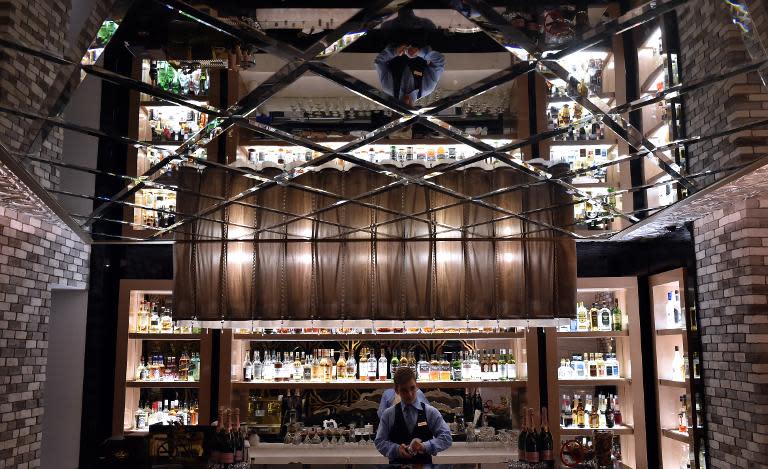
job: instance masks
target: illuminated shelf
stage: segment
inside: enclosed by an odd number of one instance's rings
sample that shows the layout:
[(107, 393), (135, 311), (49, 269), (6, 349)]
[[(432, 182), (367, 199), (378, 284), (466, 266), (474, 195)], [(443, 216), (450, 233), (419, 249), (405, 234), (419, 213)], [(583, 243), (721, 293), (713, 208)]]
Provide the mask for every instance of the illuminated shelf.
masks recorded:
[(588, 331), (566, 332), (557, 332), (558, 337), (563, 338), (607, 338), (624, 337), (628, 337), (628, 331), (624, 330), (625, 331)]
[(681, 381), (666, 379), (659, 379), (659, 385), (664, 386), (672, 387), (676, 387), (685, 389), (688, 385), (688, 381)]
[(305, 333), (297, 334), (234, 334), (234, 340), (269, 341), (348, 341), (352, 340), (375, 341), (398, 340), (488, 340), (511, 339), (520, 339), (524, 337), (522, 332), (496, 333), (487, 333), (478, 332), (474, 333), (380, 333), (374, 334), (370, 333), (352, 334), (309, 334)]
[(608, 430), (617, 435), (630, 435), (634, 433), (634, 427), (627, 425), (617, 425), (612, 428), (603, 427), (595, 428), (591, 428), (587, 427), (583, 428), (575, 427), (561, 427), (560, 432), (561, 436), (591, 436), (595, 430)]
[(153, 333), (129, 333), (128, 339), (163, 341), (180, 341), (201, 340), (201, 334), (186, 334), (177, 333), (173, 334)]
[(197, 381), (126, 381), (126, 387), (131, 388), (167, 388), (171, 389), (178, 388), (199, 388), (201, 384)]
[[(258, 389), (283, 389), (287, 388), (294, 389), (376, 389), (383, 388), (387, 389), (393, 387), (393, 382), (389, 379), (382, 381), (342, 381), (322, 382), (310, 381), (288, 382), (256, 381), (252, 382), (234, 381), (232, 383), (233, 387), (237, 388)], [(423, 389), (432, 388), (442, 389), (457, 388), (480, 387), (526, 387), (527, 380), (516, 380), (514, 381), (419, 381), (418, 386)]]
[(656, 331), (656, 335), (659, 336), (680, 335), (684, 334), (686, 330), (682, 329), (657, 329)]
[(592, 379), (558, 379), (558, 383), (562, 386), (616, 386), (624, 384), (630, 384), (632, 379), (624, 378), (594, 378)]
[(677, 430), (671, 429), (662, 429), (662, 435), (665, 437), (684, 443), (691, 443), (691, 438), (689, 432), (681, 432)]

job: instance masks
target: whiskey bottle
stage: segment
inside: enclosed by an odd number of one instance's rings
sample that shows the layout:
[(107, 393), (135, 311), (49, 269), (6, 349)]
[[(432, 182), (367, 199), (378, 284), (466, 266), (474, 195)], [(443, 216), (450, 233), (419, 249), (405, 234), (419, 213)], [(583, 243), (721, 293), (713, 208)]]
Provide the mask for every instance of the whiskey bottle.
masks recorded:
[(583, 401), (580, 396), (578, 396), (577, 403), (576, 413), (577, 417), (576, 420), (578, 428), (585, 428), (585, 409)]
[(312, 369), (312, 353), (311, 355), (306, 356), (302, 363), (302, 375), (303, 381), (309, 381), (313, 380)]
[(347, 365), (346, 378), (348, 379), (355, 380), (357, 376), (357, 363), (354, 357), (354, 351), (351, 351), (348, 359), (347, 360)]
[(160, 317), (157, 311), (157, 304), (153, 303), (151, 309), (150, 319), (149, 324), (149, 333), (160, 333), (161, 328), (160, 325)]
[(262, 379), (262, 371), (263, 365), (260, 359), (260, 352), (257, 350), (253, 352), (253, 356), (252, 367), (253, 367), (252, 378), (254, 381)]
[(440, 381), (451, 381), (451, 365), (446, 358), (445, 354), (443, 354), (439, 363), (440, 369)]
[(489, 379), (494, 380), (499, 380), (499, 373), (498, 366), (499, 368), (499, 363), (497, 358), (495, 349), (493, 349), (492, 352), (489, 367)]
[(623, 318), (622, 313), (619, 307), (619, 303), (618, 298), (614, 298), (614, 306), (612, 311), (613, 321), (613, 331), (622, 331), (623, 325)]
[(249, 352), (246, 350), (243, 365), (243, 381), (248, 382), (252, 381), (253, 377), (253, 365), (249, 357)]
[(611, 331), (613, 328), (612, 321), (612, 317), (611, 310), (607, 306), (607, 305), (604, 301), (602, 307), (599, 311), (599, 331)]
[(336, 364), (337, 372), (336, 372), (338, 380), (346, 380), (347, 376), (347, 362), (346, 358), (347, 352), (345, 351), (340, 357)]
[(378, 377), (378, 362), (375, 356), (373, 349), (369, 352), (368, 361), (368, 381), (376, 381)]
[(433, 355), (430, 364), (430, 368), (429, 381), (438, 381), (440, 377), (440, 366), (439, 362), (436, 357), (436, 355)]
[(590, 311), (590, 330), (593, 331), (597, 331), (598, 329), (598, 312), (597, 303), (593, 303), (591, 308)]
[(383, 347), (380, 351), (380, 356), (378, 362), (378, 379), (381, 381), (387, 381), (388, 361), (384, 352)]
[(294, 356), (293, 365), (293, 380), (297, 382), (302, 381), (303, 375), (303, 364), (298, 352), (295, 352)]
[(590, 325), (589, 312), (582, 301), (577, 307), (577, 331), (584, 332), (590, 330)]

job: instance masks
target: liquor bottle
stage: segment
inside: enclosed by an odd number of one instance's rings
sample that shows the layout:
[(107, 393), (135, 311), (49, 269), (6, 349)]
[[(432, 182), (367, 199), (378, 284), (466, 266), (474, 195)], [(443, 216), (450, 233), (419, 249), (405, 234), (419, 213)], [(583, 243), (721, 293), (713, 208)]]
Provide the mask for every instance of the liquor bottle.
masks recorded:
[(452, 352), (451, 371), (451, 381), (462, 381), (462, 363), (458, 356), (456, 352)]
[(200, 73), (199, 84), (199, 94), (203, 95), (207, 94), (209, 87), (209, 83), (207, 71), (205, 68), (202, 68)]
[(606, 416), (606, 409), (607, 405), (605, 396), (601, 393), (598, 398), (598, 413), (599, 421), (598, 426), (602, 428), (607, 427)]
[(585, 353), (584, 356), (588, 356), (588, 361), (585, 367), (589, 369), (589, 377), (592, 378), (596, 378), (597, 376), (597, 366), (596, 361), (594, 355), (594, 353), (589, 354)]
[(684, 361), (682, 354), (680, 351), (678, 346), (674, 346), (674, 354), (672, 362), (672, 379), (676, 381), (684, 381), (685, 378)]
[(472, 380), (472, 365), (468, 351), (462, 352), (461, 367), (461, 374), (462, 380), (467, 381)]
[(561, 359), (560, 365), (558, 369), (558, 379), (568, 379), (568, 373), (571, 369), (572, 368), (566, 366), (566, 359), (562, 358), (564, 359)]
[(333, 381), (337, 380), (337, 364), (335, 358), (335, 350), (331, 349), (330, 349), (328, 358), (329, 364), (330, 376), (330, 380)]
[(451, 363), (447, 359), (445, 354), (442, 355), (440, 362), (440, 381), (451, 381), (451, 375), (452, 371)]
[(531, 408), (528, 412), (528, 426), (529, 430), (526, 436), (525, 451), (525, 459), (528, 464), (539, 464), (539, 458), (538, 437), (533, 418), (533, 409)]
[(368, 358), (368, 381), (376, 381), (378, 377), (378, 362), (375, 356), (373, 349), (372, 348)]
[(400, 361), (397, 354), (394, 351), (393, 354), (391, 361), (390, 359), (390, 376), (394, 376), (397, 369), (400, 365)]
[(619, 397), (618, 396), (614, 396), (614, 401), (613, 405), (614, 411), (614, 417), (615, 425), (622, 425), (623, 421), (622, 415), (620, 409)]
[[(421, 356), (417, 365), (417, 370), (418, 381), (429, 381), (430, 373), (430, 363), (422, 358)], [(393, 359), (395, 358), (393, 355)]]
[(298, 352), (295, 352), (293, 364), (293, 380), (298, 382), (302, 380), (304, 375), (303, 370), (303, 364)]
[(679, 292), (678, 290), (674, 290), (673, 314), (673, 320), (676, 328), (680, 328), (684, 326), (683, 321), (683, 317), (681, 312), (681, 308)]
[(429, 381), (438, 381), (440, 377), (440, 366), (439, 362), (434, 354), (433, 354), (432, 358), (430, 362), (430, 368)]
[(688, 430), (687, 404), (687, 395), (681, 395), (679, 399), (681, 404), (680, 410), (678, 414), (678, 430), (681, 432), (686, 433)]
[(378, 379), (381, 381), (387, 381), (388, 361), (384, 352), (383, 347), (380, 351), (380, 356), (378, 362)]
[(676, 328), (675, 315), (675, 306), (673, 298), (673, 291), (668, 291), (667, 294), (667, 301), (665, 305), (665, 309), (666, 325), (667, 328)]
[(336, 370), (337, 379), (341, 380), (345, 380), (347, 377), (347, 361), (346, 357), (348, 352), (344, 351), (340, 356), (336, 364), (337, 372)]
[(152, 303), (149, 325), (149, 333), (160, 333), (161, 328), (160, 325), (160, 317), (158, 314), (157, 307), (156, 303)]
[(499, 368), (499, 363), (497, 358), (495, 349), (492, 349), (492, 352), (489, 367), (489, 379), (494, 380), (499, 380), (499, 373), (498, 366)]
[(599, 311), (599, 320), (598, 329), (601, 331), (610, 331), (613, 329), (612, 318), (611, 310), (607, 306), (606, 302), (603, 302), (602, 307)]
[(614, 409), (612, 404), (613, 396), (609, 395), (606, 403), (605, 414), (605, 419), (606, 423), (605, 424), (607, 428), (613, 428), (615, 424), (614, 413)]
[(571, 399), (567, 395), (563, 395), (561, 424), (565, 427), (570, 427), (574, 425), (574, 419), (572, 406)]
[(607, 372), (606, 371), (606, 363), (603, 357), (603, 353), (598, 353), (597, 356), (596, 364), (597, 370), (597, 376), (600, 378), (606, 377)]
[(577, 305), (577, 331), (581, 332), (590, 330), (590, 326), (589, 311), (585, 308), (583, 301)]
[(244, 437), (240, 427), (240, 411), (239, 407), (234, 409), (235, 417), (235, 424), (233, 429), (235, 437), (235, 454), (234, 459), (236, 463), (242, 462), (244, 458)]
[(523, 407), (522, 414), (522, 420), (521, 431), (518, 440), (518, 460), (524, 462), (526, 461), (526, 443), (528, 434), (527, 419), (527, 408)]
[(211, 463), (218, 464), (223, 462), (221, 454), (223, 449), (225, 437), (224, 435), (225, 431), (224, 424), (224, 407), (219, 407), (218, 418), (218, 422), (216, 430), (214, 437), (214, 441), (211, 456)]
[(171, 315), (171, 312), (169, 308), (163, 307), (162, 310), (162, 316), (160, 317), (161, 333), (173, 333), (173, 323)]
[(354, 351), (351, 351), (348, 359), (347, 360), (347, 368), (346, 375), (347, 379), (355, 380), (357, 377), (357, 363), (354, 357)]
[(245, 353), (245, 357), (243, 365), (243, 381), (249, 382), (253, 380), (253, 365), (249, 357), (250, 354), (248, 350)]
[(515, 357), (514, 355), (510, 354), (507, 360), (507, 379), (512, 380), (517, 380), (517, 369)]
[(576, 417), (577, 425), (580, 429), (585, 427), (585, 409), (583, 401), (580, 396), (578, 396), (576, 412), (577, 418)]
[(500, 349), (498, 365), (498, 379), (504, 381), (508, 380), (507, 372), (506, 349)]
[(614, 298), (614, 306), (612, 311), (613, 319), (613, 331), (622, 331), (623, 325), (623, 316), (621, 311), (619, 307), (619, 303), (618, 298)]
[(369, 354), (368, 353), (367, 348), (363, 348), (363, 349), (360, 355), (359, 368), (359, 379), (363, 381), (368, 381), (369, 368), (368, 359)]
[(274, 370), (273, 380), (277, 382), (283, 381), (284, 378), (283, 361), (280, 357), (279, 352), (275, 352), (275, 357), (273, 362), (273, 366)]
[(587, 395), (587, 402), (585, 410), (585, 413), (588, 413), (589, 417), (589, 427), (594, 429), (599, 427), (599, 412), (597, 406), (594, 401), (591, 395)]
[(593, 303), (589, 313), (590, 313), (590, 330), (593, 331), (597, 331), (598, 329), (598, 311), (597, 303)]
[(302, 362), (302, 377), (303, 381), (310, 381), (313, 379), (312, 374), (312, 354), (308, 354), (310, 355), (305, 356)]
[(137, 319), (136, 332), (141, 333), (147, 333), (149, 330), (149, 324), (150, 320), (149, 317), (149, 313), (146, 302), (142, 301), (140, 305), (139, 310), (137, 314)]
[(235, 445), (232, 436), (232, 432), (230, 416), (230, 411), (225, 409), (223, 416), (224, 424), (223, 431), (221, 434), (222, 442), (221, 447), (220, 462), (223, 464), (233, 464), (234, 462)]
[(482, 357), (480, 361), (481, 372), (480, 379), (485, 381), (489, 380), (490, 370), (490, 362), (486, 353), (483, 350)]
[(554, 451), (553, 453), (554, 445), (552, 436), (548, 426), (548, 415), (546, 406), (541, 408), (541, 430), (539, 434), (538, 446), (539, 452), (539, 459), (547, 469), (554, 468)]

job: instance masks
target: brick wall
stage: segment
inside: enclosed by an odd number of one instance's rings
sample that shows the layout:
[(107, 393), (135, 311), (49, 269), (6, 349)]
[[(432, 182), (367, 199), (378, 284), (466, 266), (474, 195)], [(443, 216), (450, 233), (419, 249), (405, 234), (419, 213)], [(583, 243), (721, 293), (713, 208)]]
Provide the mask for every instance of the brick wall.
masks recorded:
[(716, 468), (748, 467), (753, 468), (767, 468), (765, 457), (768, 450), (768, 198), (753, 198), (728, 205), (695, 222), (696, 251), (704, 370), (711, 465)]
[(51, 289), (55, 287), (86, 288), (88, 280), (88, 258), (90, 249), (48, 211), (12, 173), (0, 164), (0, 274), (0, 467), (30, 468), (39, 466), (43, 409), (42, 402), (45, 384), (49, 321), (51, 304)]
[[(713, 468), (768, 468), (765, 457), (768, 452), (768, 262), (768, 199), (755, 197), (737, 201), (732, 198), (693, 224), (696, 255), (703, 354), (702, 358), (707, 414), (710, 463)], [(724, 2), (716, 0), (699, 0), (680, 10), (679, 19), (684, 77), (695, 78), (726, 71), (750, 61), (739, 31), (732, 23)], [(762, 87), (757, 73), (750, 73), (695, 92), (686, 98), (686, 124), (689, 135), (712, 133), (725, 128), (768, 117), (768, 91)], [(768, 130), (754, 130), (690, 146), (688, 152), (691, 172), (737, 165), (768, 155)], [(765, 6), (759, 1), (748, 1), (758, 32), (765, 42), (768, 37), (768, 17)]]

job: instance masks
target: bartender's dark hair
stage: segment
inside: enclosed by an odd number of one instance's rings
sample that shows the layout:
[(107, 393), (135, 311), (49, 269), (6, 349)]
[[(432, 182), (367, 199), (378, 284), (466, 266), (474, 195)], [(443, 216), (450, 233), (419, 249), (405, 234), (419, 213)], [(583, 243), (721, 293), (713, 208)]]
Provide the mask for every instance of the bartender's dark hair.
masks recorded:
[(396, 389), (398, 389), (402, 386), (406, 384), (412, 379), (417, 382), (417, 376), (415, 372), (409, 367), (399, 367), (395, 372), (393, 378), (395, 385)]

